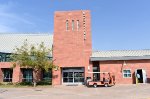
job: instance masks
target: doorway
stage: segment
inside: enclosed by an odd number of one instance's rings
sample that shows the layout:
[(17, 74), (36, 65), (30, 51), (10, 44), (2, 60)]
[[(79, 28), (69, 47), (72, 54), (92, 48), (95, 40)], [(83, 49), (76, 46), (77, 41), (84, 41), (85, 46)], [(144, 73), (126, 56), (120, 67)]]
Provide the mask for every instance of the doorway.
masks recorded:
[(146, 83), (147, 82), (146, 71), (142, 69), (138, 69), (135, 71), (136, 83)]
[[(100, 72), (100, 70), (99, 61), (94, 61), (93, 64), (93, 72)], [(100, 79), (100, 73), (93, 73), (93, 80), (95, 81), (99, 81)]]
[(62, 83), (65, 84), (83, 84), (84, 80), (84, 68), (63, 68), (62, 71)]

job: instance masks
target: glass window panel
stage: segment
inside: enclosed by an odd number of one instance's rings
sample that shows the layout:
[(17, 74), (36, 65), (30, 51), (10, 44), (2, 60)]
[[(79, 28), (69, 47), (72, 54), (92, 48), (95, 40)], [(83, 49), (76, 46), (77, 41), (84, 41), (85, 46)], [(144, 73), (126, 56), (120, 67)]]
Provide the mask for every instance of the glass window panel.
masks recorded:
[(63, 82), (68, 82), (68, 78), (63, 78)]
[(84, 78), (79, 78), (79, 82), (84, 82)]
[(68, 77), (68, 75), (69, 77), (68, 72), (64, 72), (63, 75), (63, 77)]
[(74, 20), (72, 20), (72, 30), (74, 30)]
[(78, 77), (79, 75), (79, 73), (78, 72), (74, 72), (74, 77)]
[(130, 76), (131, 78), (131, 74), (127, 74), (129, 78)]
[(127, 70), (127, 73), (131, 73), (131, 71), (129, 70)]
[(73, 78), (68, 78), (69, 80), (69, 82), (73, 82)]
[(79, 20), (77, 20), (77, 32), (79, 29)]
[(83, 72), (79, 72), (79, 77), (84, 77), (84, 73)]
[(79, 82), (79, 78), (75, 77), (74, 80), (74, 82)]
[(122, 72), (127, 73), (127, 71), (125, 70)]
[(66, 20), (66, 30), (70, 29), (67, 27), (69, 27), (68, 22), (68, 20)]
[(69, 77), (73, 77), (73, 72), (69, 72)]
[(124, 74), (124, 77), (127, 77), (127, 74)]

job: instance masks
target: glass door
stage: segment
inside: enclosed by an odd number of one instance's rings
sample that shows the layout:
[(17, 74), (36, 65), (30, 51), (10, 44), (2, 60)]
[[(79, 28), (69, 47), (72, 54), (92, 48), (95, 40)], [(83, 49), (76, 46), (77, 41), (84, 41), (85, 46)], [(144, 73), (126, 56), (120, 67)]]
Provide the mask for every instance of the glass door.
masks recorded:
[(66, 83), (73, 83), (73, 72), (63, 72), (63, 82)]
[(84, 82), (84, 73), (82, 72), (74, 72), (74, 83), (79, 83)]
[(80, 83), (84, 82), (84, 72), (63, 72), (63, 83)]

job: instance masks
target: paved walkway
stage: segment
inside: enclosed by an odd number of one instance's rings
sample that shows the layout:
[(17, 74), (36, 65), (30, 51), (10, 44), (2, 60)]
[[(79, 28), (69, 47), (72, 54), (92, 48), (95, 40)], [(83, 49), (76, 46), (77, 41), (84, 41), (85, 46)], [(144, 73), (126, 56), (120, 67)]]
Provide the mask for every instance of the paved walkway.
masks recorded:
[(5, 88), (0, 88), (0, 99), (150, 99), (150, 84), (140, 84), (138, 85), (117, 85), (112, 87), (104, 88), (106, 87), (92, 88), (88, 88), (84, 86), (61, 86), (42, 88)]

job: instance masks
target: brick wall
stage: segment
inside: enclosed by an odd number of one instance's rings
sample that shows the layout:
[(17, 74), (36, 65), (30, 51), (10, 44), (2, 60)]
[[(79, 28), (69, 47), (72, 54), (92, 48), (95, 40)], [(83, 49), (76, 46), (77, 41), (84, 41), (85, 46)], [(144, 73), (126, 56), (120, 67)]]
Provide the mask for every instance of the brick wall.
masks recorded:
[[(54, 29), (53, 54), (54, 64), (60, 66), (58, 67), (85, 67), (85, 71), (87, 71), (87, 66), (89, 66), (89, 58), (91, 55), (92, 50), (91, 33), (91, 21), (90, 11), (86, 11), (88, 10), (84, 11), (61, 11), (55, 12), (54, 19)], [(53, 85), (56, 85), (61, 84), (61, 68), (58, 69), (60, 70), (56, 71), (53, 71)], [(68, 20), (68, 30), (66, 30), (66, 20)], [(72, 30), (72, 20), (74, 20), (74, 30)], [(77, 22), (79, 19), (79, 28), (77, 31)], [(84, 33), (85, 31), (85, 35), (84, 37)], [(86, 73), (85, 75), (87, 75)]]
[[(147, 79), (149, 84), (150, 82), (150, 60), (128, 60), (130, 61), (125, 61), (126, 63), (126, 65), (123, 65), (124, 61), (106, 61), (100, 62), (100, 71), (103, 72), (113, 72), (115, 75), (116, 79), (116, 83), (119, 84), (131, 84), (135, 83), (135, 73), (136, 69), (144, 69), (146, 71), (147, 75)], [(132, 77), (130, 78), (123, 78), (123, 75), (122, 70), (124, 69), (130, 69), (131, 71)]]

